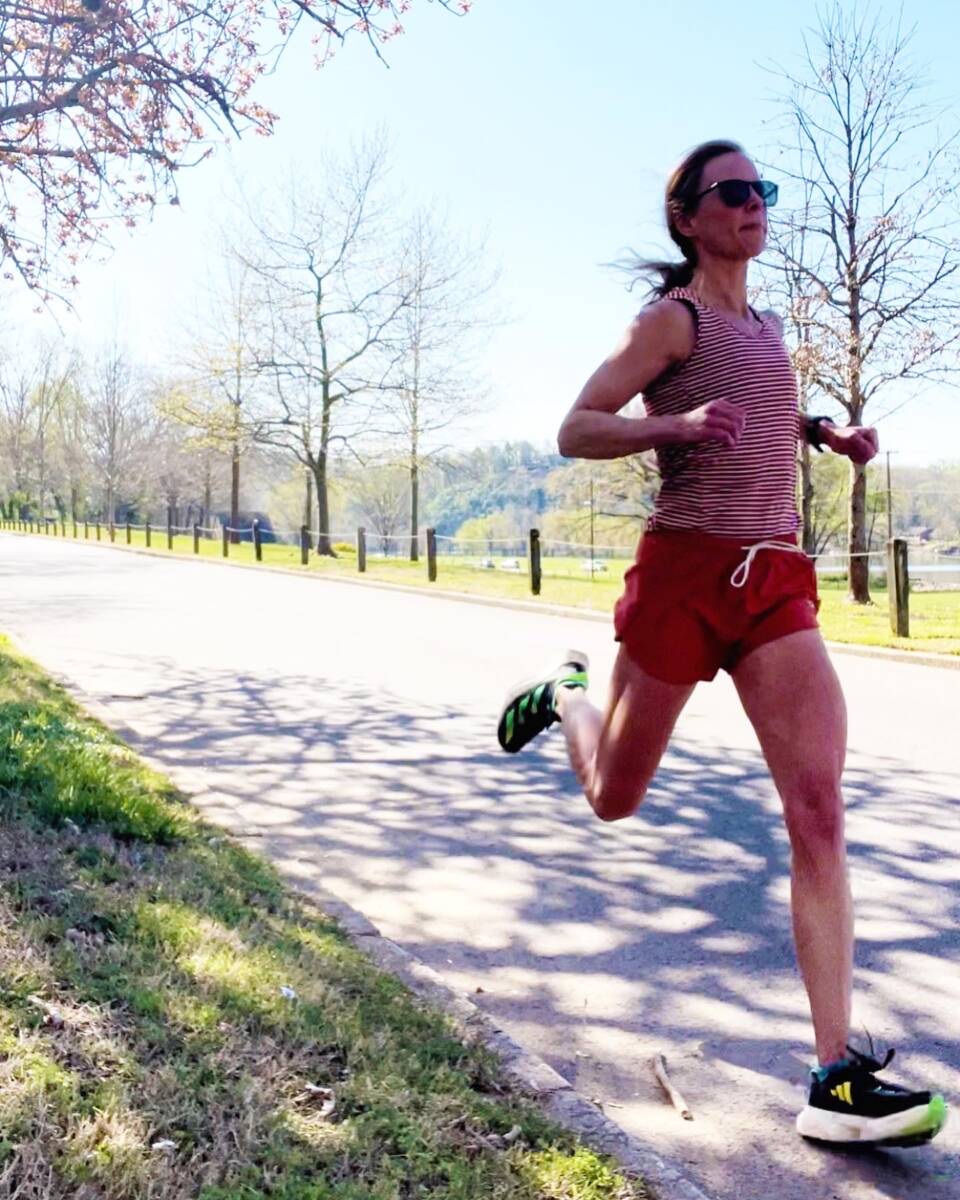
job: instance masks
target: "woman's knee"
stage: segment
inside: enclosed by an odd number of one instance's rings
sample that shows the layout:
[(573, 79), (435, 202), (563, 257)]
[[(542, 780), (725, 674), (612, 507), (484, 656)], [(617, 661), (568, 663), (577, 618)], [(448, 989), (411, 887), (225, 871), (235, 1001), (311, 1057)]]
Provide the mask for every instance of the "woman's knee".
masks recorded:
[(638, 783), (634, 782), (628, 787), (621, 784), (603, 785), (591, 787), (588, 796), (592, 808), (598, 818), (606, 822), (612, 822), (624, 819), (634, 814), (643, 802), (647, 792), (648, 782), (644, 781)]
[(788, 832), (794, 846), (821, 849), (841, 844), (844, 839), (844, 807), (839, 778), (830, 773), (817, 773), (800, 780), (789, 796), (784, 797), (785, 816)]

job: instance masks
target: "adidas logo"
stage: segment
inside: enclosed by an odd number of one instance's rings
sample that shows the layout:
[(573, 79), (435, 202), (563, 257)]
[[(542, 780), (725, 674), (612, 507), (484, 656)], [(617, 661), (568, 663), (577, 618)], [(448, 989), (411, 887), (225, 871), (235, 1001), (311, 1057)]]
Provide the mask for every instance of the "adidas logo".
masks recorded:
[(853, 1102), (851, 1084), (849, 1080), (830, 1089), (830, 1094), (840, 1100), (852, 1106)]

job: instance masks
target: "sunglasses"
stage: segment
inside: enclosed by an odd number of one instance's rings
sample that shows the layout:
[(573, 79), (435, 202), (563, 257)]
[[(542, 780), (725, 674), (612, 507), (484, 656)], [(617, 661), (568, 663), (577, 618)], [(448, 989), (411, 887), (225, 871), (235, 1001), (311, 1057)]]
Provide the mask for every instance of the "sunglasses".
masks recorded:
[(778, 201), (778, 184), (764, 180), (749, 180), (730, 179), (716, 182), (693, 198), (697, 201), (715, 190), (724, 204), (731, 208), (741, 207), (748, 202), (752, 189), (760, 198), (766, 207), (773, 207)]

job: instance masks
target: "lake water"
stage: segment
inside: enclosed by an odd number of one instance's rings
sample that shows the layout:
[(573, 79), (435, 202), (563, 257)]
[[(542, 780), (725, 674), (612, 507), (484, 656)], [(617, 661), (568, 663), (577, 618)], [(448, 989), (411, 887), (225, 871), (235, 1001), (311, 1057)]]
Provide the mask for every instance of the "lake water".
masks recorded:
[[(942, 559), (926, 560), (918, 556), (910, 556), (908, 562), (909, 575), (912, 580), (927, 580), (938, 588), (951, 587), (960, 588), (960, 561), (947, 562)], [(818, 574), (838, 574), (845, 573), (845, 560), (841, 557), (834, 558), (825, 556), (817, 560), (816, 569)], [(870, 567), (871, 575), (882, 577), (886, 575), (886, 554), (878, 553), (875, 557), (871, 556)]]

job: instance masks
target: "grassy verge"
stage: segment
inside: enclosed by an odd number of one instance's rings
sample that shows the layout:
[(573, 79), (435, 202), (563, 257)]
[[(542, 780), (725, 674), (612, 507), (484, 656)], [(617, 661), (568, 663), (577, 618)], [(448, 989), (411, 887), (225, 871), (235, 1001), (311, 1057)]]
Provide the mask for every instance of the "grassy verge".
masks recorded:
[(36, 1200), (410, 1200), (639, 1200), (645, 1189), (547, 1123), (529, 1101), (509, 1089), (486, 1051), (461, 1044), (447, 1024), (354, 950), (334, 924), (287, 893), (268, 864), (206, 827), (164, 780), (143, 767), (126, 747), (80, 711), (60, 689), (0, 638), (0, 1195)]
[[(913, 592), (910, 600), (911, 638), (898, 638), (891, 634), (885, 587), (874, 585), (874, 604), (866, 606), (852, 605), (846, 599), (843, 581), (824, 579), (820, 585), (822, 600), (821, 619), (824, 635), (832, 641), (960, 655), (960, 591)], [(477, 561), (440, 557), (437, 584), (428, 583), (425, 562), (415, 563), (369, 555), (366, 578), (416, 587), (436, 588), (505, 599), (533, 601), (524, 559), (519, 560), (521, 571), (480, 570)], [(540, 602), (610, 612), (621, 590), (623, 574), (630, 560), (608, 560), (606, 571), (591, 579), (581, 559), (544, 557)], [(298, 547), (266, 543), (263, 547), (263, 563), (329, 576), (357, 577), (356, 555), (351, 549), (334, 558), (311, 556), (308, 567), (301, 567)], [(253, 544), (243, 543), (229, 548), (231, 560), (254, 563)], [(174, 538), (173, 554), (193, 555), (193, 537), (181, 535)], [(221, 557), (220, 542), (200, 540), (200, 556)], [(167, 553), (166, 534), (153, 533), (152, 548)], [(144, 547), (144, 532), (133, 530), (131, 545)], [(118, 545), (126, 542), (123, 529), (116, 533)]]

